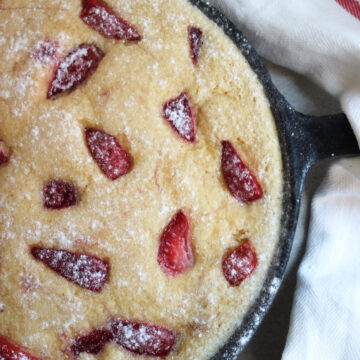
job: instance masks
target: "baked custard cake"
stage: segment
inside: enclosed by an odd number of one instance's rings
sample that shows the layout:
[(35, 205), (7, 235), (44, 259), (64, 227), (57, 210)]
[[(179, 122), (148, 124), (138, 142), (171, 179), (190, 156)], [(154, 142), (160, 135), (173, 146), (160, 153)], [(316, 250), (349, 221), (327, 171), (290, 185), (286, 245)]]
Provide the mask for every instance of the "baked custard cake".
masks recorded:
[(275, 124), (261, 84), (239, 51), (217, 26), (185, 0), (38, 0), (0, 0), (0, 350), (0, 359), (40, 359), (47, 360), (74, 359), (125, 360), (143, 356), (173, 359), (208, 359), (238, 325), (258, 294), (265, 277), (279, 234), (282, 188), (282, 165)]

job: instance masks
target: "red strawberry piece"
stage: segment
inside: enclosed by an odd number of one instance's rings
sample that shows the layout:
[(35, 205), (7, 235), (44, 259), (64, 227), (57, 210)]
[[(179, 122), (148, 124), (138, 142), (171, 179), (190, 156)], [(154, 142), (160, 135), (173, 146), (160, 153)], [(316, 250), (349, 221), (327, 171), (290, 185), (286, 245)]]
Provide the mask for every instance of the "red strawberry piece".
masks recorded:
[(82, 5), (82, 10), (80, 14), (82, 21), (93, 29), (101, 34), (105, 37), (112, 39), (120, 40), (135, 41), (141, 40), (141, 36), (135, 27), (131, 25), (114, 13), (104, 1), (100, 0), (83, 0)]
[(246, 240), (244, 243), (227, 254), (223, 260), (222, 265), (222, 269), (224, 276), (231, 286), (237, 286), (254, 271), (257, 265), (257, 259), (256, 254), (252, 248), (249, 240)]
[(221, 167), (224, 179), (231, 194), (235, 198), (240, 202), (249, 202), (254, 201), (262, 197), (262, 190), (255, 177), (241, 159), (239, 155), (233, 146), (229, 141), (222, 141), (222, 150)]
[(58, 210), (70, 207), (76, 204), (77, 200), (77, 193), (75, 188), (73, 184), (59, 180), (51, 180), (44, 185), (43, 190), (43, 206), (48, 209)]
[(163, 327), (155, 325), (133, 321), (115, 319), (109, 323), (113, 334), (113, 341), (127, 350), (138, 355), (152, 356), (157, 357), (166, 357), (171, 352), (176, 340), (176, 333), (173, 331)]
[(0, 335), (0, 359), (3, 360), (17, 360), (15, 359), (24, 360), (40, 360), (34, 356), (33, 356), (21, 349), (17, 346), (9, 342), (4, 338)]
[(101, 170), (109, 179), (114, 180), (130, 172), (131, 162), (130, 156), (121, 146), (115, 137), (98, 129), (91, 129), (87, 128), (84, 130), (86, 143), (89, 151), (91, 155)]
[(61, 93), (70, 92), (87, 79), (91, 75), (92, 75), (98, 66), (104, 55), (103, 51), (94, 44), (81, 44), (65, 56), (60, 62), (56, 70), (47, 92), (47, 98), (49, 99)]
[(168, 101), (163, 105), (162, 116), (180, 136), (180, 137), (189, 142), (194, 142), (196, 134), (194, 114), (193, 115), (193, 110), (190, 104), (188, 94), (184, 91), (177, 97)]
[(96, 355), (100, 353), (108, 342), (112, 340), (112, 332), (109, 329), (103, 328), (93, 330), (85, 335), (79, 336), (72, 340), (69, 346), (64, 350), (75, 358), (78, 358), (80, 354), (84, 352), (90, 354)]
[(188, 220), (184, 212), (180, 209), (173, 217), (160, 236), (160, 242), (158, 252), (158, 262), (164, 273), (172, 276), (183, 273), (194, 264), (194, 258), (192, 248), (190, 242), (190, 229)]
[(190, 48), (190, 53), (192, 61), (195, 66), (198, 65), (198, 59), (201, 48), (203, 43), (202, 40), (202, 30), (194, 26), (189, 26), (188, 29), (188, 36)]
[(7, 163), (9, 160), (9, 156), (7, 147), (3, 141), (1, 139), (0, 141), (0, 165)]
[(109, 268), (109, 264), (105, 261), (94, 256), (86, 255), (87, 254), (73, 253), (65, 250), (49, 249), (35, 246), (31, 248), (31, 253), (35, 259), (39, 260), (58, 274), (77, 285), (85, 289), (95, 292), (100, 292), (104, 286), (108, 276)]
[(41, 40), (36, 43), (32, 49), (31, 53), (31, 57), (36, 60), (43, 64), (48, 64), (55, 60), (57, 56), (58, 47), (57, 43), (48, 39), (44, 39), (46, 40)]

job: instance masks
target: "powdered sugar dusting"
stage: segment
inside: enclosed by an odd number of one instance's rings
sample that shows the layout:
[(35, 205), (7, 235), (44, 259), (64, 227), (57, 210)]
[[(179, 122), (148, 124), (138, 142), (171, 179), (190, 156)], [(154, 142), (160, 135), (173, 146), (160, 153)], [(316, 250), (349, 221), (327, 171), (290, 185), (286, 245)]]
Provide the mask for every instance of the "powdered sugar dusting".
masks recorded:
[(114, 320), (110, 325), (112, 330), (115, 342), (131, 352), (141, 355), (152, 356), (158, 356), (163, 357), (168, 355), (173, 348), (176, 338), (176, 333), (170, 330), (160, 326), (124, 320)]
[(17, 346), (8, 342), (8, 341), (0, 336), (0, 360), (38, 360), (38, 359), (24, 351)]
[(86, 142), (90, 153), (104, 174), (111, 180), (115, 180), (129, 172), (131, 164), (129, 155), (127, 153), (121, 146), (115, 137), (100, 130), (96, 129), (85, 129)]
[[(0, 64), (0, 135), (10, 149), (10, 161), (0, 168), (0, 280), (4, 291), (0, 291), (0, 302), (4, 305), (0, 317), (0, 333), (10, 328), (20, 344), (41, 358), (64, 359), (61, 349), (78, 334), (86, 334), (115, 317), (166, 326), (179, 332), (176, 347), (167, 357), (171, 360), (183, 359), (192, 360), (209, 358), (242, 319), (261, 286), (277, 238), (278, 220), (277, 197), (280, 191), (281, 168), (267, 103), (255, 76), (235, 49), (225, 41), (219, 30), (190, 8), (185, 0), (119, 1), (114, 4), (114, 11), (139, 29), (143, 38), (141, 42), (130, 44), (105, 39), (79, 20), (82, 1), (63, 4), (67, 11), (35, 13), (31, 10), (0, 12), (0, 44), (3, 60)], [(47, 87), (52, 75), (52, 66), (43, 66), (30, 55), (35, 42), (49, 38), (59, 44), (59, 53), (65, 54), (83, 41), (96, 42), (107, 54), (90, 81), (81, 85), (81, 90), (65, 94), (54, 102), (45, 99)], [(67, 281), (33, 258), (28, 251), (32, 244), (84, 254), (94, 254), (102, 259), (109, 259), (111, 273), (101, 293), (95, 294)], [(187, 272), (171, 279), (162, 272), (156, 260), (160, 233), (180, 207), (188, 214), (196, 264)], [(264, 190), (263, 199), (242, 207), (230, 198), (221, 173), (221, 143), (224, 138), (231, 141), (259, 180)], [(131, 155), (134, 164), (127, 175), (116, 181), (109, 181), (100, 170), (86, 147), (84, 128), (107, 129)], [(238, 245), (236, 235), (243, 228), (259, 256), (258, 268), (238, 287), (229, 287), (221, 271), (222, 254)], [(178, 131), (172, 135), (169, 124), (162, 119), (162, 105), (185, 88), (196, 119), (196, 141), (189, 145), (188, 126), (180, 121), (185, 142)], [(50, 179), (62, 179), (75, 185), (79, 196), (76, 206), (58, 211), (46, 211), (42, 205), (42, 186)], [(198, 67), (194, 67), (189, 58), (188, 27), (191, 23), (202, 29), (204, 38)], [(111, 343), (102, 356), (122, 359), (132, 355)], [(58, 0), (45, 0), (52, 6)], [(18, 331), (12, 328), (14, 322), (18, 323)], [(187, 113), (184, 106), (177, 114)], [(20, 5), (29, 6), (20, 0)]]
[(186, 92), (182, 92), (177, 98), (169, 100), (163, 107), (163, 116), (171, 125), (175, 131), (179, 133), (180, 136), (190, 142), (193, 142), (195, 139), (195, 122), (192, 108), (190, 104), (188, 95)]
[(198, 65), (198, 59), (200, 51), (202, 44), (202, 30), (197, 27), (193, 26), (189, 26), (188, 29), (188, 34), (190, 46), (190, 54), (194, 65)]
[(134, 27), (130, 25), (118, 16), (113, 13), (106, 6), (102, 5), (94, 5), (89, 1), (84, 1), (83, 3), (85, 5), (80, 16), (84, 22), (95, 30), (99, 32), (104, 36), (110, 38), (116, 39), (135, 40), (140, 40), (141, 37), (138, 32)]
[(77, 337), (71, 341), (70, 345), (66, 348), (66, 352), (70, 354), (76, 358), (82, 353), (84, 353), (96, 355), (102, 351), (107, 342), (109, 342), (112, 338), (112, 334), (110, 330), (106, 328), (99, 329), (95, 329), (88, 333)]
[(230, 142), (226, 141), (222, 141), (222, 154), (221, 167), (225, 181), (231, 193), (238, 201), (247, 202), (257, 200), (262, 197), (262, 191), (254, 176), (243, 162)]
[(52, 180), (44, 184), (43, 191), (43, 204), (45, 208), (50, 209), (58, 210), (72, 206), (76, 205), (77, 198), (75, 186), (71, 183), (65, 182), (61, 180)]
[(36, 42), (32, 49), (31, 54), (32, 57), (36, 60), (43, 64), (48, 64), (52, 62), (56, 58), (58, 49), (58, 44), (55, 42), (48, 39), (44, 39), (46, 40), (40, 40)]
[(67, 55), (59, 64), (48, 90), (47, 97), (50, 98), (58, 94), (70, 91), (83, 82), (93, 73), (104, 56), (104, 54), (100, 48), (93, 44), (81, 44)]
[(246, 278), (253, 272), (257, 265), (257, 260), (256, 255), (251, 246), (249, 240), (243, 243), (243, 244), (232, 251), (225, 257), (223, 261), (222, 266), (223, 273), (227, 281), (233, 286), (238, 286)]
[(106, 262), (98, 258), (89, 255), (72, 253), (64, 250), (48, 249), (33, 247), (31, 251), (32, 254), (36, 259), (41, 261), (57, 273), (72, 282), (88, 290), (100, 292), (105, 283), (107, 278), (109, 266)]

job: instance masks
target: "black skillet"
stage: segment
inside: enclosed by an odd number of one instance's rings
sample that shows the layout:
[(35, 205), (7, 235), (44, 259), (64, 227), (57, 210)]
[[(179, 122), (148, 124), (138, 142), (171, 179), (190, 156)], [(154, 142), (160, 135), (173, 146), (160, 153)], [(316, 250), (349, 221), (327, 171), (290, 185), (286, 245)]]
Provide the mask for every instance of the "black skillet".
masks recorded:
[(319, 160), (336, 156), (360, 154), (358, 144), (346, 117), (344, 114), (318, 117), (304, 115), (295, 111), (272, 83), (270, 75), (255, 50), (241, 32), (237, 30), (232, 22), (215, 8), (200, 0), (188, 0), (199, 9), (211, 20), (216, 23), (237, 46), (257, 75), (264, 88), (265, 93), (270, 103), (271, 109), (276, 123), (282, 155), (284, 180), (281, 227), (281, 232), (278, 245), (264, 284), (258, 297), (246, 315), (241, 325), (210, 360), (235, 360), (254, 333), (270, 306), (283, 276), (287, 265), (297, 224), (302, 190), (306, 174), (313, 163)]

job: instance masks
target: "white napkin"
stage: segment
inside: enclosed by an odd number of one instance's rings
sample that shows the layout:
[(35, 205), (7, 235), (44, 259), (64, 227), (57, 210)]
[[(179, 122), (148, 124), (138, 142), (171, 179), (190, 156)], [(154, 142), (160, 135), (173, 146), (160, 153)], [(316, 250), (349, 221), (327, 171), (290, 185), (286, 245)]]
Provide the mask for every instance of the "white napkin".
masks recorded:
[[(283, 360), (320, 360), (360, 360), (360, 159), (338, 161), (332, 166), (325, 182), (318, 191), (312, 202), (311, 221), (306, 253), (299, 269), (297, 287), (287, 342), (283, 355)], [(351, 123), (358, 140), (360, 139), (360, 1), (352, 0), (209, 0), (226, 14), (245, 34), (261, 55), (274, 62), (307, 76), (338, 98)]]

